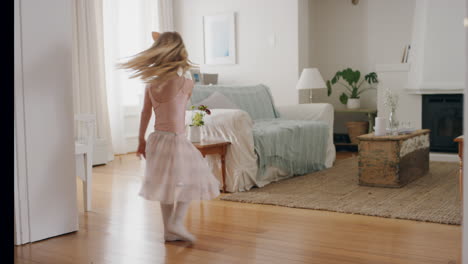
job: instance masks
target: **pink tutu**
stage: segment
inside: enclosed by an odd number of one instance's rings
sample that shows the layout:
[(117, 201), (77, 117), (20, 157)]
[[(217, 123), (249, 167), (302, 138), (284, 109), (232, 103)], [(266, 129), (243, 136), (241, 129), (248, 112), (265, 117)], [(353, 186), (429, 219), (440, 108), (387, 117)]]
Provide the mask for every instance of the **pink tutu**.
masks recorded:
[(149, 135), (146, 145), (146, 166), (144, 180), (139, 195), (148, 200), (154, 200), (166, 203), (173, 203), (177, 201), (208, 200), (217, 197), (220, 193), (219, 189), (220, 183), (212, 173), (210, 168), (201, 154), (185, 136), (184, 134), (179, 134), (157, 130)]

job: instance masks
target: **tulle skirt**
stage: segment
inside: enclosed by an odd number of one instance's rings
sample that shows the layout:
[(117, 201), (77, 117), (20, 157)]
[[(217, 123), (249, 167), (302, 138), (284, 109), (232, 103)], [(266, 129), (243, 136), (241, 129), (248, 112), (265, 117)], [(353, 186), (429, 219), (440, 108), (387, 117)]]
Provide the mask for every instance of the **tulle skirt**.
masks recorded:
[(139, 194), (147, 200), (151, 200), (160, 201), (164, 203), (173, 203), (177, 201), (208, 200), (219, 196), (220, 183), (212, 173), (208, 164), (201, 154), (186, 137), (184, 134), (179, 134), (157, 130), (149, 135), (146, 145), (146, 165), (144, 179)]

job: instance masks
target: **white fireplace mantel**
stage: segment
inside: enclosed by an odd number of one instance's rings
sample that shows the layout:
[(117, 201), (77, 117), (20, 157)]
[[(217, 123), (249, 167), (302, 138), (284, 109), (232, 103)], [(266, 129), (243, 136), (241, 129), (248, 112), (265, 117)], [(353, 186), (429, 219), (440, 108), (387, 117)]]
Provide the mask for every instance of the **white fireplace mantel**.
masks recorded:
[(409, 63), (398, 63), (396, 64), (377, 64), (376, 67), (376, 71), (379, 72), (408, 72), (410, 68), (411, 64)]
[(413, 21), (413, 29), (409, 59), (411, 66), (408, 72), (408, 79), (405, 89), (409, 94), (438, 94), (463, 93), (465, 85), (465, 49), (464, 22), (465, 0), (459, 0), (442, 1), (438, 0), (416, 0), (415, 5), (415, 11)]
[(436, 94), (462, 94), (464, 93), (464, 89), (446, 89), (448, 88), (440, 89), (431, 89), (425, 88), (423, 89), (404, 89), (404, 90), (407, 94), (416, 95)]
[(430, 85), (421, 85), (418, 89), (412, 88), (408, 88), (408, 81), (404, 81), (410, 78), (409, 77), (411, 67), (411, 63), (399, 63), (395, 64), (377, 64), (375, 68), (376, 68), (376, 72), (381, 74), (390, 73), (394, 76), (397, 74), (399, 75), (399, 79), (402, 81), (401, 86), (403, 87), (402, 91), (407, 94), (413, 95), (436, 94), (463, 94), (465, 89), (460, 88), (460, 84), (447, 82), (441, 83), (433, 83)]
[[(399, 121), (410, 122), (415, 128), (420, 129), (422, 126), (422, 94), (439, 94), (462, 93), (458, 90), (440, 89), (436, 90), (436, 89), (413, 90), (405, 88), (408, 82), (408, 76), (412, 64), (408, 63), (400, 63), (398, 64), (378, 64), (375, 66), (379, 81), (377, 92), (377, 104), (378, 116), (388, 118), (389, 111), (384, 104), (384, 93), (385, 89), (389, 89), (399, 96), (399, 102), (396, 113), (396, 116)], [(435, 161), (454, 162), (458, 162), (458, 156), (455, 154), (439, 153), (430, 153), (430, 160)]]

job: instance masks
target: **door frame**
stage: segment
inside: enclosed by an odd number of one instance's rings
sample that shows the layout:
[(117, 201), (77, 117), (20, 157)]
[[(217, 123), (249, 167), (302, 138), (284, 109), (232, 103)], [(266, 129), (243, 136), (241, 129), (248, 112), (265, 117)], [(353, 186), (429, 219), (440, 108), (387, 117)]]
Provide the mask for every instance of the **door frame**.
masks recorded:
[(16, 246), (30, 242), (29, 206), (28, 201), (27, 167), (26, 152), (25, 124), (24, 107), (24, 99), (23, 77), (22, 48), (21, 25), (21, 0), (15, 0), (14, 5), (14, 56), (14, 206), (15, 210), (14, 217), (14, 242)]

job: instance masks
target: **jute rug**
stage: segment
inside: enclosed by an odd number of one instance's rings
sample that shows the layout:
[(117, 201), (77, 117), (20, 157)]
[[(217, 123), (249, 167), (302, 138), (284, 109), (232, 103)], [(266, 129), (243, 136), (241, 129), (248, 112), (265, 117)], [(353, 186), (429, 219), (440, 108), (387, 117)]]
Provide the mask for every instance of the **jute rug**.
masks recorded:
[(345, 213), (375, 216), (460, 225), (461, 221), (461, 202), (459, 198), (459, 170), (458, 163), (430, 162), (430, 172), (421, 178), (401, 188), (386, 188), (358, 186), (358, 176), (357, 157), (336, 161), (335, 166), (329, 169), (272, 183), (262, 188), (254, 188), (247, 192), (240, 192), (223, 196), (221, 200), (251, 203), (276, 205), (280, 206), (332, 211)]

